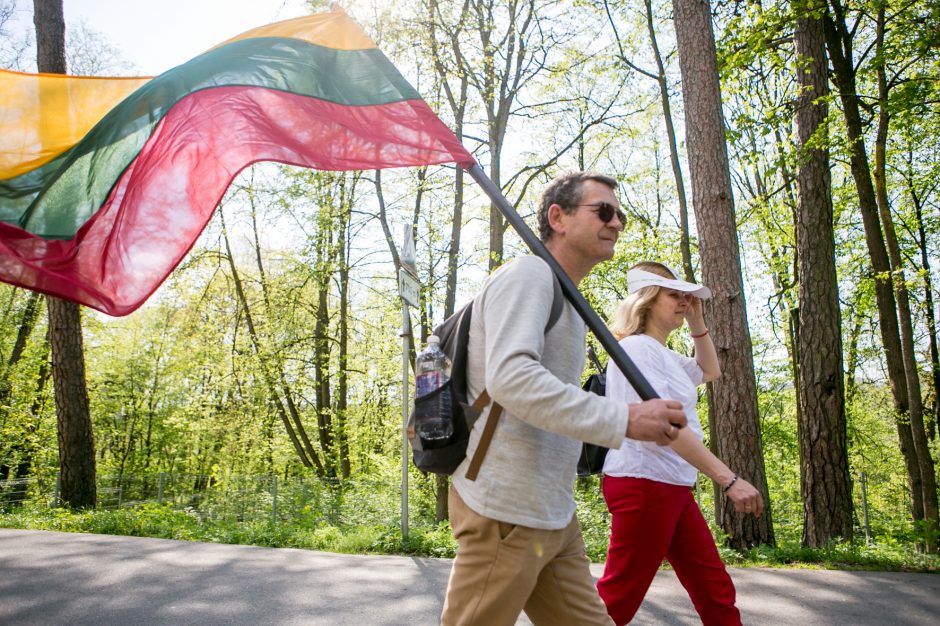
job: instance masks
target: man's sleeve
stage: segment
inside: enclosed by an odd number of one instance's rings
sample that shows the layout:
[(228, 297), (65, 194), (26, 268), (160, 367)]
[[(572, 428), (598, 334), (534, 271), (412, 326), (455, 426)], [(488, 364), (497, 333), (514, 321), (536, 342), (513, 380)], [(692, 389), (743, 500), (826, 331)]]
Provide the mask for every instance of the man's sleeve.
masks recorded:
[(545, 340), (544, 332), (552, 305), (553, 291), (551, 270), (542, 260), (526, 256), (504, 269), (501, 276), (488, 287), (482, 310), (485, 328), (485, 385), (492, 398), (503, 406), (507, 412), (539, 428), (574, 438), (610, 447), (618, 447), (626, 430), (628, 409), (625, 405), (581, 390), (579, 386), (563, 382), (541, 364)]

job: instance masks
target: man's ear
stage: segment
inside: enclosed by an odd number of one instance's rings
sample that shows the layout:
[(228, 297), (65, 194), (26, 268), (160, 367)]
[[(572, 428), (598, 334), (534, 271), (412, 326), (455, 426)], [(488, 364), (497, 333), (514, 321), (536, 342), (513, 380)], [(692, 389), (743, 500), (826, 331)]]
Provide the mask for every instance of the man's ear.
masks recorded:
[(563, 208), (558, 204), (556, 203), (549, 206), (547, 213), (549, 224), (554, 232), (564, 233), (565, 228), (564, 222), (563, 218), (566, 214)]

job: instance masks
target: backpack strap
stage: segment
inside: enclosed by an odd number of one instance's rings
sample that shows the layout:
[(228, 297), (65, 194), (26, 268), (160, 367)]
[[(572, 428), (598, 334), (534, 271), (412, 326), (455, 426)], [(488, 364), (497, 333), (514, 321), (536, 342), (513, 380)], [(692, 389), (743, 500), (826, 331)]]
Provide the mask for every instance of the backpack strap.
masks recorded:
[(559, 320), (563, 310), (565, 300), (562, 291), (559, 279), (552, 271), (553, 285), (553, 300), (548, 321), (545, 328), (544, 334), (547, 334), (555, 325)]
[[(503, 408), (499, 403), (494, 403), (479, 441), (466, 473), (467, 480), (475, 481), (494, 434), (497, 423), (502, 414)], [(553, 328), (560, 318), (564, 305), (564, 300), (559, 280), (552, 271), (553, 285), (553, 300), (548, 321), (544, 331), (546, 335)], [(481, 411), (489, 404), (491, 399), (487, 390), (485, 388), (472, 405), (475, 410)]]
[[(502, 412), (503, 408), (499, 403), (494, 403), (478, 444), (466, 473), (467, 480), (475, 481), (494, 434), (497, 423)], [(490, 396), (485, 389), (474, 403), (473, 407), (481, 411), (490, 401)]]

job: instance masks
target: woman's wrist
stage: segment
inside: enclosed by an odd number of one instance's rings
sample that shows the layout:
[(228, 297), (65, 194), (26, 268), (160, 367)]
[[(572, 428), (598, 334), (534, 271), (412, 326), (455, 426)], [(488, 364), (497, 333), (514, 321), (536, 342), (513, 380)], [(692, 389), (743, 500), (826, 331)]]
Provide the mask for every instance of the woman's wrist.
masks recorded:
[(728, 492), (738, 480), (739, 476), (735, 473), (730, 480), (726, 483), (722, 484), (722, 492), (723, 494)]
[(707, 327), (703, 327), (703, 330), (697, 331), (690, 329), (690, 334), (693, 339), (703, 338), (709, 334), (709, 330)]

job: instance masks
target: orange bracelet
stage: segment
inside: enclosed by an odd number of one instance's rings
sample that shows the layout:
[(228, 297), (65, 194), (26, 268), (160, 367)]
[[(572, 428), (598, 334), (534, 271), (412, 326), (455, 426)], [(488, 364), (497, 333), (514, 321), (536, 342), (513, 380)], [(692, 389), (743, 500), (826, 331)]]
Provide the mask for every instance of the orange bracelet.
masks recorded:
[(698, 335), (692, 335), (690, 336), (694, 339), (701, 338), (709, 334), (709, 329), (706, 329), (704, 332)]

